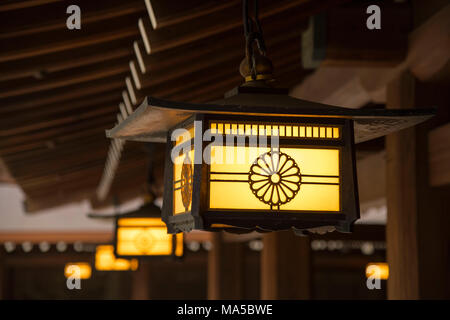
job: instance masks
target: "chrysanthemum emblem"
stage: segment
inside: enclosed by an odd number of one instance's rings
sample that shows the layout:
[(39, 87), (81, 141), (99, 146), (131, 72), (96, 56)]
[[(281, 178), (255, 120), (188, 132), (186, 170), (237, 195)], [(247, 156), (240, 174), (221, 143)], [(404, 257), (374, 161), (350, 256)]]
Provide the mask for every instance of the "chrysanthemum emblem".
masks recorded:
[(250, 188), (255, 196), (261, 201), (269, 205), (272, 210), (277, 210), (282, 205), (292, 200), (297, 194), (300, 189), (301, 181), (301, 175), (300, 170), (295, 160), (285, 153), (275, 151), (271, 151), (263, 154), (257, 158), (250, 168), (248, 179)]
[(192, 165), (189, 157), (186, 154), (186, 156), (183, 163), (181, 173), (181, 194), (183, 206), (184, 206), (186, 211), (188, 211), (192, 196), (192, 175), (193, 177), (192, 170)]

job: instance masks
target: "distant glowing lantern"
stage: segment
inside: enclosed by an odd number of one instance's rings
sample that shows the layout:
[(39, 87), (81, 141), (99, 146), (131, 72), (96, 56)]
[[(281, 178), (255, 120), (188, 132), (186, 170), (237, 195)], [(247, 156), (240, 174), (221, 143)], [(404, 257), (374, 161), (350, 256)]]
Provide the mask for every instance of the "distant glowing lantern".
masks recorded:
[(377, 279), (383, 280), (387, 280), (389, 277), (389, 267), (387, 263), (369, 263), (366, 267), (365, 273), (367, 278), (371, 277)]
[(92, 269), (90, 263), (84, 262), (70, 262), (65, 265), (64, 272), (65, 277), (68, 278), (70, 277), (74, 279), (88, 279), (91, 277), (92, 273)]
[(175, 257), (179, 258), (183, 256), (183, 234), (172, 235), (167, 233), (167, 227), (161, 219), (161, 209), (150, 203), (143, 206), (136, 211), (121, 215), (116, 217), (115, 239), (114, 252), (117, 257), (124, 258), (168, 257)]
[[(289, 97), (287, 90), (271, 88), (268, 84), (272, 77), (272, 66), (265, 53), (264, 43), (257, 18), (255, 32), (249, 32), (249, 20), (244, 9), (244, 29), (246, 33), (246, 57), (241, 64), (240, 71), (245, 80), (244, 84), (226, 94), (224, 99), (206, 104), (177, 102), (147, 97), (131, 116), (106, 133), (109, 137), (130, 140), (154, 142), (167, 142), (164, 197), (162, 218), (171, 234), (196, 229), (213, 231), (223, 229), (234, 232), (267, 231), (290, 229), (318, 232), (336, 230), (349, 233), (353, 224), (359, 217), (359, 205), (356, 174), (354, 144), (376, 138), (417, 124), (432, 116), (433, 111), (416, 109), (411, 110), (350, 109), (306, 101)], [(254, 41), (258, 44), (259, 53), (254, 50)]]
[(95, 262), (95, 269), (98, 271), (133, 271), (137, 270), (138, 266), (138, 259), (130, 259), (116, 258), (114, 254), (114, 245), (99, 245), (96, 247)]

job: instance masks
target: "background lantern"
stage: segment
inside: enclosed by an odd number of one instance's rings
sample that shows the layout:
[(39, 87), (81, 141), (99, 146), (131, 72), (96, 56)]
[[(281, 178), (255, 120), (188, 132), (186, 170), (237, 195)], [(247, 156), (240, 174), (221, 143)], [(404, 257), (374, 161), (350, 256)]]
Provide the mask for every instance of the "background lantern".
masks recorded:
[(95, 260), (95, 269), (98, 271), (134, 271), (138, 269), (138, 259), (130, 259), (116, 258), (114, 254), (114, 245), (99, 245), (96, 247)]
[(115, 237), (114, 246), (114, 253), (117, 257), (124, 258), (170, 257), (183, 257), (183, 234), (171, 235), (167, 233), (167, 229), (164, 223), (161, 219), (161, 210), (151, 203), (144, 205), (136, 211), (121, 215), (116, 217)]
[(64, 272), (65, 277), (67, 278), (71, 277), (75, 279), (83, 279), (83, 280), (91, 278), (92, 272), (92, 268), (89, 262), (70, 262), (65, 265)]

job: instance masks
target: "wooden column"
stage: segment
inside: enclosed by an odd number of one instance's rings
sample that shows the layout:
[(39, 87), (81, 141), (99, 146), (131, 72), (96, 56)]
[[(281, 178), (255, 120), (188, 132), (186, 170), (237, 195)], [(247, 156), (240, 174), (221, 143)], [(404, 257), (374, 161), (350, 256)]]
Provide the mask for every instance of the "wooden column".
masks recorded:
[(208, 255), (208, 299), (244, 299), (244, 249), (245, 243), (237, 242), (230, 243), (224, 242), (222, 233), (212, 233), (212, 242), (213, 246)]
[(274, 232), (264, 235), (263, 240), (264, 246), (261, 257), (261, 299), (311, 299), (311, 263), (310, 242), (309, 238), (296, 236), (293, 231), (286, 231)]
[[(390, 274), (388, 282), (388, 299), (419, 299), (419, 293), (417, 222), (417, 204), (415, 199), (417, 195), (416, 165), (416, 149), (415, 128), (411, 128), (386, 136), (387, 178), (387, 201), (388, 213), (386, 234), (387, 242), (387, 259), (390, 269)], [(414, 108), (414, 89), (415, 81), (410, 73), (403, 73), (387, 85), (387, 108)]]
[(132, 295), (131, 299), (136, 300), (150, 300), (150, 267), (149, 262), (140, 261), (139, 269), (132, 274), (133, 278)]
[[(430, 182), (430, 173), (444, 168), (437, 163), (429, 160), (429, 150), (433, 150), (433, 139), (429, 139), (429, 132), (436, 126), (449, 121), (448, 102), (450, 98), (447, 85), (432, 83), (426, 84), (417, 82), (409, 73), (404, 73), (387, 85), (387, 108), (404, 108), (438, 106), (437, 115), (431, 120), (412, 128), (390, 135), (386, 139), (387, 171), (387, 194), (388, 214), (386, 234), (387, 242), (387, 259), (390, 269), (388, 284), (388, 299), (448, 299), (450, 295), (450, 258), (449, 254), (450, 240), (448, 229), (450, 223), (448, 199), (450, 192), (450, 185), (433, 186)], [(441, 144), (441, 152), (445, 153), (447, 149)]]

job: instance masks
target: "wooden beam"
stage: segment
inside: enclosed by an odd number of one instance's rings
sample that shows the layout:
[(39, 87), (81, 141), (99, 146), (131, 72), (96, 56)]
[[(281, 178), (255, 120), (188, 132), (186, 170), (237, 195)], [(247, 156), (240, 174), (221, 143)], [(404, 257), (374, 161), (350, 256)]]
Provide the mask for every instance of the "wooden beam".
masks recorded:
[[(152, 54), (206, 38), (210, 36), (228, 31), (241, 25), (242, 23), (241, 14), (241, 3), (236, 5), (225, 9), (204, 17), (198, 17), (182, 23), (170, 26), (170, 27), (153, 30), (152, 29), (148, 20), (142, 20), (141, 33), (143, 37), (144, 43), (148, 40), (148, 45), (146, 46), (147, 54)], [(265, 19), (284, 11), (295, 9), (298, 10), (309, 2), (304, 0), (296, 0), (294, 1), (279, 1), (276, 4), (270, 1), (263, 1), (260, 6), (261, 8), (260, 16), (263, 26)], [(303, 10), (304, 17), (312, 13)], [(226, 20), (228, 23), (221, 23)]]
[(423, 81), (436, 81), (435, 77), (442, 74), (442, 70), (447, 70), (449, 64), (450, 40), (446, 31), (450, 29), (450, 4), (431, 17), (423, 24), (410, 33), (408, 42), (409, 48), (407, 57), (394, 68), (362, 68), (356, 67), (352, 64), (337, 67), (325, 66), (321, 67), (312, 75), (291, 91), (291, 95), (295, 97), (318, 102), (347, 107), (360, 107), (370, 102), (381, 103), (385, 102), (385, 92), (387, 84), (409, 68), (415, 77)]
[(366, 26), (366, 20), (369, 16), (366, 12), (368, 5), (367, 3), (354, 3), (335, 8), (326, 13), (326, 27), (324, 31), (326, 35), (326, 39), (325, 58), (321, 65), (332, 66), (353, 66), (376, 67), (387, 66), (392, 67), (402, 62), (406, 57), (408, 46), (408, 34), (412, 27), (412, 12), (410, 3), (393, 3), (391, 2), (378, 4), (382, 13), (382, 28), (378, 30), (369, 30)]
[(15, 181), (11, 174), (10, 174), (9, 170), (2, 159), (0, 157), (0, 183), (15, 183)]
[(6, 232), (2, 231), (0, 234), (0, 242), (2, 243), (10, 241), (15, 243), (30, 242), (36, 244), (45, 241), (51, 243), (56, 243), (62, 241), (69, 243), (79, 242), (88, 243), (108, 243), (112, 241), (113, 237), (113, 233), (108, 231), (77, 231), (75, 232), (71, 231), (59, 232), (51, 231), (29, 232)]
[(29, 58), (35, 56), (75, 49), (95, 44), (106, 43), (108, 42), (126, 38), (131, 38), (137, 35), (138, 31), (136, 27), (127, 27), (117, 30), (109, 31), (79, 36), (75, 39), (65, 40), (62, 38), (52, 41), (52, 42), (39, 45), (28, 45), (27, 47), (4, 49), (0, 54), (0, 62), (6, 62), (21, 59)]
[(0, 112), (3, 115), (7, 113), (22, 111), (26, 109), (35, 108), (48, 104), (61, 103), (88, 96), (91, 96), (95, 94), (99, 95), (105, 92), (111, 92), (111, 90), (121, 88), (124, 86), (123, 80), (123, 76), (121, 75), (72, 86), (65, 88), (59, 88), (52, 91), (51, 94), (45, 95), (40, 94), (39, 92), (30, 94), (19, 98), (12, 98), (1, 101)]
[(147, 10), (153, 29), (157, 29), (173, 25), (199, 17), (211, 14), (234, 5), (238, 1), (234, 0), (224, 2), (216, 0), (192, 0), (188, 2), (181, 2), (162, 0), (145, 0), (145, 3)]
[[(41, 14), (45, 10), (50, 8), (43, 8), (39, 10), (34, 9), (33, 14), (42, 18), (35, 23), (31, 23), (25, 19), (29, 17), (28, 12), (18, 11), (12, 13), (8, 13), (3, 20), (6, 27), (0, 35), (0, 39), (7, 39), (58, 30), (62, 30), (66, 29), (66, 23), (65, 19), (57, 18), (52, 16), (44, 18)], [(118, 18), (124, 16), (143, 13), (145, 8), (143, 1), (129, 1), (125, 4), (115, 1), (111, 1), (106, 5), (100, 5), (96, 3), (89, 2), (85, 3), (81, 6), (82, 12), (82, 21), (83, 27), (89, 28), (92, 23)], [(64, 14), (68, 4), (62, 3), (60, 5), (52, 7), (52, 12), (58, 12), (58, 16)], [(25, 24), (23, 20), (26, 20)]]
[(0, 12), (4, 12), (14, 10), (27, 8), (44, 5), (46, 4), (53, 3), (61, 1), (62, 0), (25, 0), (13, 1), (9, 0), (11, 1), (4, 1), (0, 6)]
[(151, 295), (150, 288), (150, 283), (151, 279), (150, 275), (151, 271), (151, 262), (141, 260), (139, 267), (137, 271), (133, 272), (132, 277), (132, 287), (131, 300), (149, 300)]
[(429, 178), (429, 182), (432, 187), (438, 187), (450, 184), (450, 123), (438, 127), (430, 131), (428, 135), (428, 143), (429, 147), (428, 154), (429, 167), (430, 173)]
[(49, 74), (56, 72), (64, 71), (70, 69), (121, 58), (128, 57), (132, 54), (128, 39), (115, 41), (89, 46), (77, 49), (77, 57), (74, 57), (74, 53), (71, 51), (52, 53), (40, 56), (10, 62), (2, 67), (0, 71), (0, 81), (5, 81), (22, 78), (40, 76), (44, 78)]
[(421, 81), (426, 81), (431, 79), (448, 65), (450, 57), (450, 38), (449, 34), (450, 26), (450, 4), (440, 10), (419, 27), (414, 30), (410, 36), (409, 43), (409, 54), (406, 62), (413, 75)]
[(69, 74), (65, 72), (58, 74), (52, 75), (47, 78), (40, 81), (33, 79), (29, 81), (18, 80), (3, 84), (3, 90), (0, 94), (0, 99), (13, 97), (21, 95), (31, 94), (30, 93), (47, 91), (53, 89), (74, 85), (106, 78), (119, 75), (124, 75), (128, 70), (128, 58), (121, 58), (110, 61), (98, 63), (97, 65), (91, 65), (79, 68), (81, 70), (73, 70)]
[(243, 263), (244, 253), (244, 243), (226, 243), (224, 242), (222, 233), (212, 233), (212, 241), (213, 247), (208, 253), (208, 299), (214, 300), (221, 299), (244, 299), (244, 267)]
[(271, 232), (263, 236), (264, 247), (261, 256), (261, 299), (311, 299), (311, 285), (312, 281), (311, 272), (311, 252), (309, 238), (295, 236), (292, 230), (287, 231)]

